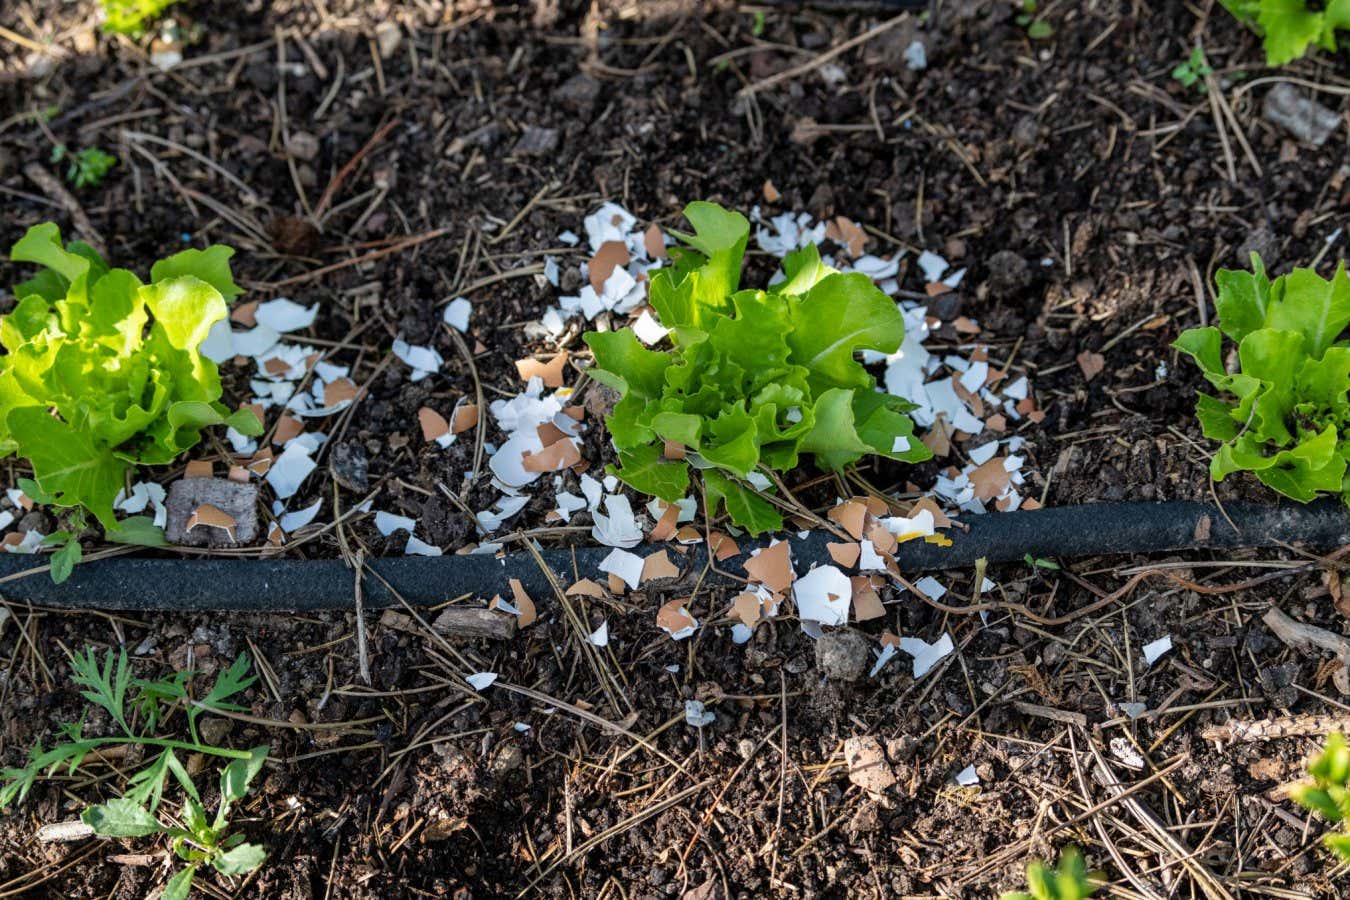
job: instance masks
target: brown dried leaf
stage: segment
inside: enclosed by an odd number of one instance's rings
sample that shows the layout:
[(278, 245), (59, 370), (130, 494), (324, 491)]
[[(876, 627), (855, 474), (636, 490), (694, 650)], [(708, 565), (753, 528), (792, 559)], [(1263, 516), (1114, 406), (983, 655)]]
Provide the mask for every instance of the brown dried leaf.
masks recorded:
[(1077, 355), (1076, 360), (1086, 380), (1090, 382), (1105, 369), (1105, 357), (1097, 352), (1083, 351)]

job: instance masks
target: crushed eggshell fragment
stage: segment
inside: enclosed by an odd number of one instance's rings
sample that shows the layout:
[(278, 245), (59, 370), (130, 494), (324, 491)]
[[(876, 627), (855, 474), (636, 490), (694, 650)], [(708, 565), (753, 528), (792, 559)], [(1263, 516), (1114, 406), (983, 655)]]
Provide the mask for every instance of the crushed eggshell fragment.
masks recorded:
[(680, 568), (671, 563), (665, 550), (660, 550), (647, 556), (643, 561), (641, 580), (644, 583), (653, 579), (676, 578), (680, 576)]
[(517, 372), (522, 380), (527, 383), (533, 378), (539, 377), (545, 387), (554, 388), (561, 388), (564, 382), (563, 375), (570, 354), (564, 350), (554, 356), (545, 363), (531, 357), (516, 361)]
[(742, 592), (733, 600), (731, 613), (749, 628), (753, 628), (761, 620), (762, 602), (758, 594), (753, 592)]
[(848, 576), (834, 566), (822, 565), (813, 569), (790, 586), (800, 619), (831, 626), (839, 626), (847, 623), (852, 597), (852, 584)]
[(570, 468), (580, 462), (581, 458), (577, 443), (574, 439), (564, 437), (546, 446), (541, 451), (525, 453), (522, 464), (525, 471), (537, 473), (557, 471)]
[(885, 617), (885, 609), (880, 597), (869, 576), (860, 575), (851, 577), (852, 595), (852, 604), (854, 619), (859, 622)]
[(902, 637), (899, 641), (899, 649), (913, 657), (913, 676), (916, 680), (921, 678), (940, 662), (953, 652), (954, 645), (950, 634), (944, 633), (938, 641), (930, 644), (917, 637)]
[(451, 421), (451, 432), (456, 435), (473, 428), (478, 424), (479, 412), (477, 404), (467, 404), (457, 405), (452, 414)]
[(604, 588), (600, 585), (591, 579), (583, 578), (578, 581), (565, 591), (566, 596), (588, 596), (598, 599), (604, 599), (606, 595)]
[(212, 478), (214, 474), (212, 462), (205, 460), (194, 460), (188, 462), (185, 467), (184, 478)]
[(185, 530), (190, 531), (199, 526), (224, 530), (230, 542), (235, 542), (237, 521), (234, 517), (215, 506), (203, 503), (197, 506), (187, 520)]
[[(606, 283), (617, 268), (627, 266), (631, 257), (624, 241), (612, 240), (604, 242), (588, 262), (588, 273), (591, 285), (597, 293), (603, 292)], [(662, 248), (664, 243), (662, 238)]]
[(658, 610), (657, 619), (657, 625), (668, 633), (673, 640), (683, 640), (693, 635), (697, 629), (698, 623), (686, 606), (688, 599), (675, 599), (665, 604)]
[(786, 591), (792, 584), (795, 577), (791, 561), (789, 544), (785, 541), (778, 541), (769, 547), (757, 550), (744, 565), (745, 570), (753, 580), (763, 584), (775, 591), (780, 592)]
[(453, 442), (453, 437), (449, 424), (441, 414), (430, 408), (423, 406), (418, 411), (418, 419), (424, 441), (438, 443), (443, 447), (448, 445), (440, 442), (444, 439), (449, 437)]
[(636, 590), (642, 581), (645, 563), (643, 558), (624, 549), (614, 548), (600, 563), (598, 567), (601, 571), (617, 577), (631, 589)]
[(537, 613), (535, 604), (519, 579), (511, 578), (509, 582), (516, 608), (520, 611), (518, 626), (522, 628), (528, 627), (536, 621)]
[(831, 557), (838, 565), (848, 568), (855, 566), (858, 562), (860, 551), (859, 543), (840, 543), (830, 542), (825, 546)]
[(497, 673), (489, 672), (479, 672), (471, 674), (466, 677), (466, 681), (477, 691), (481, 691), (492, 685), (498, 678)]

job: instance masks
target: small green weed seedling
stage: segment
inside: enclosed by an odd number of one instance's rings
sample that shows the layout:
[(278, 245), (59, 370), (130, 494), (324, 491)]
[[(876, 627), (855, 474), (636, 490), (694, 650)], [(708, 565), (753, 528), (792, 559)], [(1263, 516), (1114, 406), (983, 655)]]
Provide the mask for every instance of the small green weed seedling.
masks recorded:
[(1053, 35), (1054, 31), (1050, 24), (1037, 16), (1038, 8), (1038, 0), (1021, 0), (1019, 5), (1020, 11), (1015, 18), (1016, 24), (1025, 29), (1028, 37), (1037, 40), (1047, 39)]
[(67, 161), (66, 180), (78, 189), (98, 186), (112, 167), (117, 163), (117, 158), (96, 147), (86, 148), (71, 153), (64, 144), (58, 144), (53, 149), (50, 160), (54, 164), (59, 163), (63, 160)]
[(100, 0), (105, 14), (105, 31), (139, 37), (144, 31), (147, 24), (157, 18), (169, 7), (175, 4), (179, 0)]
[[(1198, 395), (1196, 412), (1205, 437), (1225, 442), (1211, 462), (1211, 474), (1217, 481), (1236, 471), (1252, 471), (1264, 484), (1293, 499), (1307, 503), (1322, 493), (1339, 494), (1350, 505), (1350, 482), (1345, 479), (1350, 456), (1350, 342), (1342, 335), (1350, 321), (1350, 283), (1343, 262), (1329, 281), (1310, 269), (1298, 269), (1270, 281), (1258, 255), (1252, 254), (1253, 272), (1221, 270), (1216, 274), (1218, 325), (1184, 331), (1172, 346), (1195, 359), (1206, 379), (1226, 396)], [(1236, 370), (1230, 374), (1224, 359), (1224, 337), (1236, 344)]]
[[(1292, 788), (1290, 797), (1305, 808), (1318, 813), (1332, 823), (1344, 823), (1350, 816), (1350, 748), (1341, 734), (1331, 734), (1328, 738), (1322, 753), (1309, 764), (1308, 770), (1313, 779), (1313, 784), (1298, 784)], [(1342, 830), (1325, 835), (1323, 841), (1342, 861), (1350, 861), (1350, 837), (1342, 825)]]
[(1202, 47), (1196, 46), (1187, 60), (1176, 66), (1172, 72), (1172, 78), (1187, 88), (1198, 85), (1200, 93), (1207, 93), (1208, 89), (1204, 79), (1213, 72), (1208, 62)]
[(1237, 0), (1220, 0), (1223, 6), (1240, 21), (1258, 30), (1263, 36), (1268, 66), (1281, 66), (1305, 55), (1313, 44), (1335, 53), (1337, 48), (1336, 30), (1350, 29), (1350, 0)]
[(144, 519), (117, 522), (112, 505), (132, 466), (168, 464), (200, 440), (202, 428), (225, 424), (251, 436), (261, 434), (262, 425), (250, 410), (232, 412), (218, 401), (223, 392), (216, 365), (198, 352), (212, 325), (227, 316), (227, 302), (240, 293), (229, 272), (230, 247), (186, 250), (153, 265), (148, 285), (125, 269), (111, 269), (91, 247), (79, 241), (64, 246), (56, 224), (34, 225), (12, 250), (12, 260), (44, 266), (36, 277), (13, 288), (16, 306), (0, 319), (0, 345), (7, 351), (0, 359), (0, 457), (15, 453), (30, 463), (34, 478), (20, 480), (20, 486), (34, 502), (84, 510), (94, 514), (111, 541), (162, 544), (163, 536)]
[(1082, 900), (1091, 896), (1098, 886), (1094, 881), (1093, 874), (1088, 872), (1084, 858), (1076, 848), (1068, 847), (1061, 854), (1058, 870), (1054, 870), (1040, 862), (1031, 863), (1027, 869), (1028, 890), (1024, 892), (1013, 892), (1002, 895), (1001, 900)]
[(753, 486), (766, 491), (770, 474), (794, 470), (801, 454), (810, 453), (820, 467), (837, 471), (869, 454), (915, 463), (932, 455), (915, 437), (905, 400), (877, 391), (875, 378), (853, 357), (863, 347), (891, 354), (901, 346), (905, 324), (895, 302), (862, 273), (841, 273), (823, 265), (813, 244), (784, 258), (785, 279), (764, 290), (738, 289), (750, 225), (744, 217), (711, 203), (695, 202), (684, 211), (695, 233), (677, 236), (687, 246), (671, 248), (674, 264), (651, 274), (650, 301), (670, 331), (671, 351), (644, 348), (630, 328), (584, 335), (597, 361), (591, 376), (622, 395), (606, 422), (619, 456), (619, 468), (610, 470), (635, 490), (672, 502), (687, 495), (691, 460), (700, 468), (710, 516), (724, 503), (732, 521), (755, 534), (782, 528), (781, 514)]
[[(237, 712), (246, 709), (231, 701), (257, 679), (249, 673), (249, 658), (243, 654), (218, 675), (208, 694), (194, 699), (189, 690), (192, 672), (180, 672), (169, 678), (153, 681), (133, 678), (125, 649), (108, 650), (101, 665), (92, 647), (71, 657), (73, 678), (85, 699), (109, 715), (115, 734), (94, 738), (83, 734), (85, 717), (60, 727), (63, 741), (48, 751), (37, 745), (31, 749), (27, 767), (0, 771), (0, 809), (24, 800), (38, 777), (63, 770), (73, 775), (89, 755), (109, 745), (139, 745), (151, 760), (127, 778), (120, 797), (86, 808), (81, 819), (100, 836), (123, 838), (163, 835), (168, 838), (176, 855), (188, 864), (170, 879), (161, 897), (170, 900), (186, 899), (197, 871), (208, 866), (225, 875), (242, 875), (260, 866), (267, 855), (261, 846), (245, 842), (244, 835), (230, 832), (230, 811), (244, 797), (266, 759), (269, 748), (261, 745), (245, 752), (202, 742), (196, 722), (203, 713)], [(214, 817), (208, 817), (202, 798), (178, 754), (201, 754), (229, 760), (220, 773), (220, 797)], [(157, 733), (166, 720), (179, 711), (184, 713), (190, 737), (187, 741), (162, 738)], [(161, 804), (171, 777), (183, 790), (180, 818), (170, 818)]]
[(1062, 567), (1057, 563), (1051, 559), (1039, 557), (1034, 557), (1031, 553), (1024, 554), (1024, 560), (1027, 565), (1033, 569), (1040, 568), (1049, 571), (1060, 571)]

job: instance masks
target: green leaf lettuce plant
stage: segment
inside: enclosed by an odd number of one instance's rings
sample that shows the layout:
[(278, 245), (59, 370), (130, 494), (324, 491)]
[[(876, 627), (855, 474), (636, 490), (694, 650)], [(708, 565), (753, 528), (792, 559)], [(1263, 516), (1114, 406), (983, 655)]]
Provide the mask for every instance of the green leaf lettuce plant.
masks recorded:
[[(1322, 753), (1308, 765), (1308, 771), (1312, 778), (1312, 783), (1298, 783), (1291, 788), (1290, 795), (1293, 800), (1308, 810), (1316, 812), (1332, 823), (1344, 823), (1350, 816), (1350, 750), (1343, 735), (1334, 733), (1329, 735)], [(1323, 835), (1323, 843), (1343, 861), (1350, 861), (1350, 835), (1343, 829)]]
[[(1350, 505), (1350, 481), (1345, 477), (1350, 456), (1350, 345), (1343, 333), (1350, 322), (1350, 283), (1343, 262), (1329, 281), (1310, 269), (1298, 269), (1270, 281), (1258, 255), (1252, 254), (1253, 272), (1222, 270), (1216, 274), (1218, 325), (1184, 331), (1172, 346), (1192, 357), (1221, 396), (1199, 394), (1196, 411), (1205, 437), (1225, 442), (1210, 464), (1215, 481), (1237, 471), (1251, 471), (1267, 486), (1304, 503), (1324, 492), (1338, 494)], [(1236, 345), (1235, 367), (1225, 366), (1224, 338)]]
[(836, 471), (870, 454), (916, 463), (932, 455), (914, 436), (907, 402), (878, 390), (874, 377), (853, 357), (864, 348), (892, 354), (904, 337), (903, 318), (894, 301), (860, 273), (843, 274), (823, 264), (814, 245), (791, 254), (782, 261), (786, 278), (764, 290), (739, 288), (750, 225), (743, 216), (711, 203), (694, 202), (684, 211), (694, 233), (675, 235), (684, 245), (671, 248), (672, 264), (653, 273), (648, 297), (669, 332), (671, 350), (644, 348), (630, 328), (585, 335), (597, 362), (591, 376), (621, 394), (606, 422), (620, 461), (611, 471), (632, 488), (670, 502), (683, 498), (689, 489), (691, 463), (701, 469), (710, 516), (723, 504), (734, 523), (756, 534), (782, 527), (781, 514), (760, 493), (771, 484), (770, 475), (795, 469), (802, 454), (811, 454), (819, 466)]
[(127, 270), (110, 268), (90, 246), (77, 241), (63, 247), (58, 226), (48, 223), (32, 227), (12, 249), (12, 260), (43, 266), (35, 278), (14, 287), (15, 307), (0, 319), (0, 343), (6, 352), (0, 359), (0, 457), (15, 453), (30, 463), (35, 478), (24, 486), (35, 501), (90, 511), (112, 536), (119, 528), (112, 505), (132, 466), (168, 464), (199, 441), (203, 427), (225, 424), (251, 436), (261, 434), (261, 424), (251, 410), (232, 412), (218, 401), (223, 391), (216, 365), (197, 351), (212, 325), (227, 316), (227, 302), (240, 293), (227, 266), (233, 251), (221, 246), (181, 252), (152, 266), (149, 284)]
[(1318, 0), (1314, 4), (1302, 0), (1221, 0), (1222, 5), (1240, 21), (1255, 28), (1262, 34), (1269, 67), (1278, 67), (1303, 56), (1314, 43), (1331, 53), (1337, 50), (1336, 30), (1350, 29), (1350, 0)]

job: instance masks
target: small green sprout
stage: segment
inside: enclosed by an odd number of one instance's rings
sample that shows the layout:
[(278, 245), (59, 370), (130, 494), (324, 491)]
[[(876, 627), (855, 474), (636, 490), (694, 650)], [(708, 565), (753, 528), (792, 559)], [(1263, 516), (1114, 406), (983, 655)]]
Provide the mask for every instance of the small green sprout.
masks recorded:
[(764, 10), (757, 10), (754, 14), (753, 26), (751, 30), (754, 37), (761, 37), (764, 31), (766, 18)]
[[(138, 745), (146, 751), (148, 762), (128, 774), (117, 797), (84, 809), (81, 819), (100, 836), (123, 838), (163, 835), (186, 866), (170, 879), (160, 896), (166, 900), (186, 900), (197, 872), (207, 866), (226, 876), (242, 875), (259, 867), (267, 856), (261, 845), (251, 844), (230, 828), (230, 809), (243, 798), (266, 760), (269, 748), (264, 745), (244, 751), (203, 743), (196, 723), (201, 714), (244, 711), (232, 700), (257, 680), (249, 674), (250, 660), (243, 653), (217, 677), (209, 692), (195, 698), (190, 690), (193, 673), (185, 671), (155, 681), (134, 678), (125, 649), (106, 651), (101, 664), (93, 648), (71, 655), (72, 679), (88, 702), (108, 713), (114, 733), (100, 738), (83, 734), (88, 709), (77, 722), (60, 725), (63, 741), (47, 751), (35, 744), (25, 768), (0, 770), (0, 808), (23, 801), (39, 776), (56, 774), (61, 768), (73, 774), (88, 756), (109, 745)], [(179, 754), (212, 756), (228, 761), (220, 773), (220, 798), (214, 817), (208, 817), (201, 797)], [(170, 716), (182, 711), (190, 737), (188, 741), (159, 737), (160, 728)], [(176, 782), (184, 792), (179, 817), (169, 818), (162, 809), (165, 789)]]
[(65, 179), (78, 189), (89, 187), (97, 187), (117, 161), (115, 157), (96, 147), (85, 148), (71, 153), (65, 144), (57, 144), (52, 151), (50, 160), (54, 165), (64, 160), (68, 162)]
[(1046, 558), (1034, 557), (1029, 552), (1023, 557), (1026, 564), (1033, 568), (1040, 568), (1052, 571), (1057, 571), (1061, 570), (1061, 566), (1052, 560)]
[[(1296, 784), (1291, 791), (1291, 798), (1306, 809), (1316, 812), (1332, 823), (1341, 823), (1350, 817), (1350, 788), (1346, 787), (1350, 779), (1350, 748), (1341, 734), (1335, 733), (1329, 736), (1321, 754), (1309, 764), (1308, 770), (1313, 779), (1313, 784)], [(1323, 841), (1342, 861), (1350, 861), (1350, 835), (1343, 829), (1323, 836)]]
[(1015, 18), (1016, 24), (1026, 29), (1028, 37), (1034, 40), (1040, 40), (1047, 39), (1053, 35), (1054, 31), (1053, 27), (1043, 19), (1037, 17), (1038, 5), (1037, 0), (1022, 0), (1020, 7), (1021, 11)]
[(1214, 71), (1208, 62), (1202, 47), (1197, 45), (1193, 50), (1187, 60), (1177, 65), (1171, 73), (1173, 78), (1187, 88), (1198, 85), (1201, 93), (1207, 93), (1208, 89), (1205, 79)]
[(1098, 886), (1100, 874), (1088, 872), (1083, 856), (1076, 848), (1071, 846), (1062, 852), (1057, 870), (1052, 870), (1045, 863), (1035, 862), (1029, 865), (1027, 871), (1028, 890), (1024, 892), (1014, 892), (1003, 894), (1000, 900), (1082, 900), (1091, 896)]

